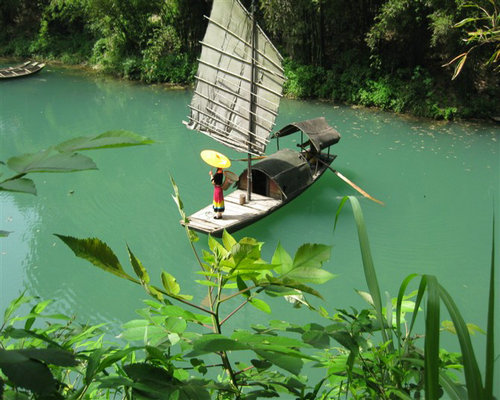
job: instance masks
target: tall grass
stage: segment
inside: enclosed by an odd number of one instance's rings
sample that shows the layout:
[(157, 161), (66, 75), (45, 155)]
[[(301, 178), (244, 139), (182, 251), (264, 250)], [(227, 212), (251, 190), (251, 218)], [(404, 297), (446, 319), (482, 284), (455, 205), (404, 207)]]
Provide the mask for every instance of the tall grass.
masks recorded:
[[(459, 310), (451, 296), (434, 275), (425, 275), (412, 274), (405, 278), (399, 289), (396, 307), (396, 327), (395, 331), (396, 341), (402, 358), (405, 353), (405, 338), (409, 337), (413, 329), (421, 302), (426, 298), (424, 360), (425, 378), (425, 399), (431, 400), (440, 398), (440, 386), (444, 389), (451, 399), (463, 399), (463, 393), (444, 375), (439, 373), (439, 349), (441, 304), (443, 304), (449, 314), (456, 332), (463, 359), (465, 382), (467, 393), (467, 398), (493, 400), (494, 352), (494, 306), (495, 292), (494, 288), (495, 276), (495, 237), (494, 232), (495, 222), (493, 217), (493, 236), (487, 318), (486, 347), (486, 361), (484, 377), (484, 384), (471, 340), (468, 328)], [(377, 316), (381, 321), (381, 332), (384, 342), (393, 339), (389, 321), (384, 317), (379, 286), (369, 244), (366, 226), (361, 208), (357, 198), (350, 196), (343, 199), (337, 212), (335, 226), (340, 212), (346, 201), (350, 202), (356, 223), (365, 277)], [(410, 325), (404, 336), (400, 329), (402, 317), (402, 306), (404, 294), (407, 287), (412, 280), (420, 277), (419, 287)], [(407, 360), (420, 365), (420, 360)]]

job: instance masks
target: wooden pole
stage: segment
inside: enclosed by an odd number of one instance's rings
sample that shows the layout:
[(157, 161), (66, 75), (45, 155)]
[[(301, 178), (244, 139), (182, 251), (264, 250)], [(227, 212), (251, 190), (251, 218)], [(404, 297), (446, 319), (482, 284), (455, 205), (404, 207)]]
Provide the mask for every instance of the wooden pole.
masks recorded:
[(257, 88), (255, 83), (256, 77), (256, 66), (255, 61), (257, 56), (256, 47), (256, 37), (257, 29), (255, 15), (255, 9), (256, 7), (255, 0), (252, 0), (251, 13), (252, 23), (251, 52), (251, 82), (250, 105), (250, 121), (249, 126), (250, 130), (248, 150), (247, 182), (247, 197), (248, 201), (251, 201), (252, 184), (252, 172), (251, 168), (252, 156), (251, 152), (252, 148), (252, 140), (256, 130), (256, 90)]

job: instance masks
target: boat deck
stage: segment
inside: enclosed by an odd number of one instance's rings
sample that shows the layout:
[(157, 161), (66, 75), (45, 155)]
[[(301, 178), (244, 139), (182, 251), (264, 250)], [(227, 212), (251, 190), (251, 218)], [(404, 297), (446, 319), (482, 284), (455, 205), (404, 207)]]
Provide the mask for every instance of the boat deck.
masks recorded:
[(210, 234), (214, 236), (221, 236), (224, 229), (230, 232), (237, 230), (263, 217), (282, 205), (284, 201), (252, 193), (251, 201), (241, 205), (240, 202), (240, 195), (246, 195), (246, 191), (237, 189), (224, 197), (225, 205), (225, 211), (222, 219), (214, 219), (214, 212), (211, 204), (210, 204), (188, 217), (189, 219), (188, 227), (197, 231)]

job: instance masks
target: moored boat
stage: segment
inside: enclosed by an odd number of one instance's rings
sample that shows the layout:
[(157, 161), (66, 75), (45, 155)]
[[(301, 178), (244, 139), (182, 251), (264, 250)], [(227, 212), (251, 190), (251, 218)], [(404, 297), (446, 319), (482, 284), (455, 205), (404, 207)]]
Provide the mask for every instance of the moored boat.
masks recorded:
[(16, 66), (0, 68), (0, 79), (16, 78), (28, 76), (36, 73), (43, 69), (46, 64), (32, 61), (28, 61), (24, 63)]

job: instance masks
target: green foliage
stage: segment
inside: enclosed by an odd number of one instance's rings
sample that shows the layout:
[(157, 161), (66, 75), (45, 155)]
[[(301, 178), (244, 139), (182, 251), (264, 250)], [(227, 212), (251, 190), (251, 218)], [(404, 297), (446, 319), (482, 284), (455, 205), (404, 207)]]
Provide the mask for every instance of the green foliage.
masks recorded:
[[(259, 0), (257, 12), (258, 21), (287, 59), (285, 93), (294, 98), (318, 98), (441, 119), (489, 117), (498, 110), (498, 3), (493, 0), (478, 0), (471, 3), (463, 0), (313, 0)], [(6, 0), (0, 4), (0, 21), (5, 29), (0, 30), (0, 55), (54, 59), (69, 63), (86, 63), (103, 72), (127, 79), (178, 84), (193, 83), (202, 38), (206, 27), (204, 16), (209, 13), (211, 2), (186, 0), (50, 0), (39, 2)], [(415, 70), (420, 70), (432, 83), (433, 90), (422, 91), (419, 87), (423, 82), (414, 80)], [(454, 65), (454, 69), (442, 69), (442, 65)], [(460, 78), (449, 84), (450, 77), (457, 78), (461, 71)]]
[[(150, 139), (143, 137), (131, 132), (118, 130), (120, 131), (109, 131), (96, 136), (86, 137), (81, 137), (69, 140), (44, 150), (31, 154), (25, 154), (8, 158), (6, 165), (17, 174), (5, 179), (0, 180), (0, 191), (6, 191), (36, 194), (36, 188), (34, 182), (24, 176), (30, 173), (65, 172), (71, 172), (98, 169), (92, 159), (77, 152), (78, 151), (141, 145), (153, 143)], [(6, 164), (0, 161), (0, 165)]]
[(483, 65), (487, 66), (492, 65), (497, 73), (500, 69), (500, 32), (499, 28), (500, 22), (500, 6), (496, 0), (490, 0), (484, 3), (477, 1), (464, 4), (463, 7), (472, 9), (474, 12), (470, 15), (454, 25), (455, 28), (467, 27), (465, 42), (469, 45), (469, 49), (465, 52), (457, 56), (445, 65), (455, 64), (452, 80), (459, 75), (463, 68), (467, 59), (473, 50), (475, 50), (479, 47), (483, 46), (488, 48), (487, 58)]
[[(365, 223), (358, 200), (352, 197), (342, 200), (337, 217), (348, 199), (353, 208), (368, 292), (359, 292), (369, 305), (368, 310), (338, 309), (331, 315), (324, 307), (312, 306), (305, 295), (321, 296), (306, 282), (325, 282), (333, 276), (321, 267), (329, 258), (330, 246), (306, 244), (300, 247), (293, 257), (278, 244), (270, 263), (263, 260), (261, 254), (262, 243), (250, 238), (237, 240), (225, 232), (221, 242), (209, 237), (208, 248), (200, 260), (200, 274), (207, 289), (207, 299), (199, 305), (181, 293), (181, 288), (173, 276), (165, 271), (161, 273), (162, 288), (151, 285), (147, 269), (128, 247), (131, 265), (137, 279), (126, 273), (111, 249), (98, 239), (76, 239), (58, 235), (78, 256), (111, 273), (141, 285), (154, 300), (145, 300), (146, 308), (138, 311), (140, 318), (123, 324), (118, 344), (104, 341), (102, 326), (79, 326), (70, 318), (56, 314), (44, 314), (51, 301), (35, 303), (28, 312), (20, 312), (35, 299), (21, 295), (5, 310), (3, 323), (0, 327), (0, 372), (5, 398), (106, 398), (118, 395), (129, 398), (224, 399), (255, 399), (288, 393), (299, 399), (360, 398), (402, 399), (419, 398), (438, 399), (445, 391), (450, 398), (492, 398), (494, 287), (492, 282), (488, 311), (487, 377), (483, 385), (469, 336), (469, 329), (449, 294), (432, 275), (421, 275), (418, 289), (406, 294), (410, 284), (418, 275), (410, 275), (402, 282), (397, 298), (383, 304), (372, 258)], [(284, 320), (271, 320), (266, 324), (256, 324), (226, 332), (226, 322), (246, 304), (259, 299), (258, 309), (267, 310), (261, 297), (265, 294), (275, 297), (295, 298), (322, 317), (326, 324), (314, 323), (295, 324)], [(441, 302), (446, 306), (463, 354), (450, 353), (439, 348)], [(325, 377), (312, 383), (302, 372), (307, 362), (325, 371)], [(423, 301), (425, 301), (425, 336), (412, 333)], [(452, 371), (459, 372), (464, 368), (466, 391)], [(492, 253), (491, 276), (494, 280), (494, 253)], [(177, 191), (175, 199), (183, 210)], [(212, 369), (221, 371), (216, 379)], [(425, 347), (417, 346), (422, 339)], [(213, 363), (216, 356), (221, 362)]]

